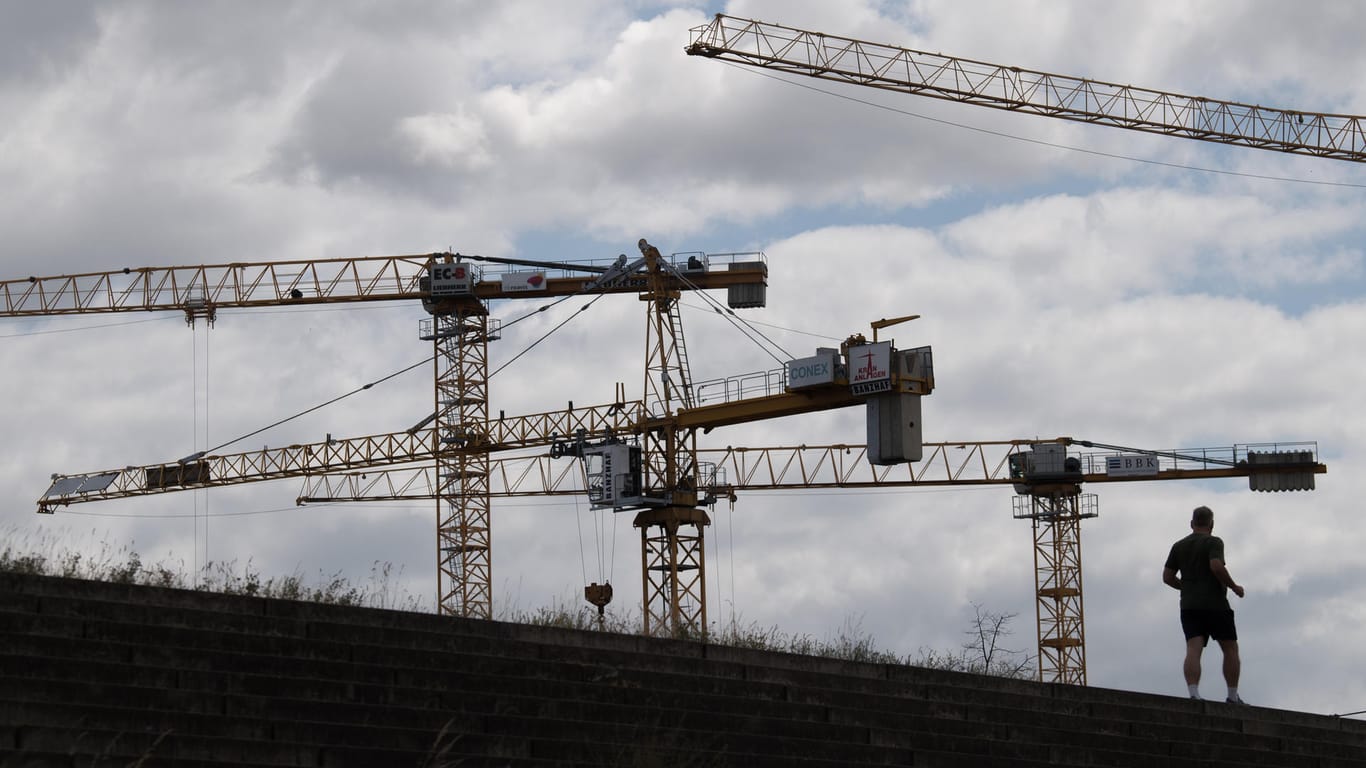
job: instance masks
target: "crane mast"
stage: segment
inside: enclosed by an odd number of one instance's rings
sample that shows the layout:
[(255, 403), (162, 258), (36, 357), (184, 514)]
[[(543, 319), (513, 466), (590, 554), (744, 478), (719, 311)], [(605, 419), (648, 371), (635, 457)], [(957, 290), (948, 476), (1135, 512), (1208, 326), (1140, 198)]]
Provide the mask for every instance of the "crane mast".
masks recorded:
[[(491, 533), (491, 503), (489, 493), (489, 434), (479, 427), (489, 422), (488, 343), (497, 337), (497, 322), (490, 319), (485, 303), (464, 292), (451, 296), (439, 296), (433, 275), (428, 307), (433, 316), (422, 324), (421, 338), (433, 342), (434, 378), (434, 431), (440, 443), (464, 450), (437, 450), (435, 467), (438, 486), (436, 505), (438, 604), (441, 611), (465, 617), (492, 618)], [(445, 269), (475, 272), (464, 277), (471, 286), (479, 281), (473, 265), (456, 263), (453, 256), (441, 259)]]
[(692, 29), (687, 54), (816, 78), (1018, 112), (1232, 145), (1366, 163), (1366, 117), (1274, 108), (1180, 94), (984, 62), (717, 14), (710, 23)]
[(705, 528), (711, 521), (699, 501), (696, 429), (678, 425), (673, 419), (676, 409), (693, 406), (694, 396), (679, 308), (680, 289), (665, 281), (666, 267), (659, 250), (642, 239), (639, 243), (649, 278), (646, 337), (645, 396), (646, 420), (641, 434), (642, 490), (646, 499), (662, 501), (662, 506), (648, 506), (635, 514), (633, 525), (641, 530), (642, 556), (643, 630), (646, 635), (706, 630), (707, 624), (705, 581)]

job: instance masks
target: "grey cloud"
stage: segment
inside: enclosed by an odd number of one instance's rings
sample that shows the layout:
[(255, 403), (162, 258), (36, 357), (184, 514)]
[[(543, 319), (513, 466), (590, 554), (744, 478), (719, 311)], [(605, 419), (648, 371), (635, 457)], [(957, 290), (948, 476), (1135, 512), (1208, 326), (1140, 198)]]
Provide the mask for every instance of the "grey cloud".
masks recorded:
[(0, 29), (0, 88), (28, 85), (35, 79), (40, 82), (59, 80), (82, 62), (85, 51), (100, 38), (102, 3), (80, 0), (59, 3), (31, 2), (24, 0), (5, 0), (0, 5), (0, 16), (6, 21)]

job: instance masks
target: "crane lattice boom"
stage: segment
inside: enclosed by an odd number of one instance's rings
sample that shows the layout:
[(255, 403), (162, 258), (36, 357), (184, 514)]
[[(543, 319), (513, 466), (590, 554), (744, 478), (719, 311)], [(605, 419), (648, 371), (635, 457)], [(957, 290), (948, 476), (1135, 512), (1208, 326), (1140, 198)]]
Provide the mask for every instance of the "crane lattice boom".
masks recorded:
[(709, 24), (693, 28), (687, 53), (818, 78), (1020, 112), (1227, 144), (1366, 163), (1366, 117), (1271, 108), (1196, 96), (1185, 95), (976, 61), (717, 14)]
[[(921, 462), (881, 466), (869, 463), (866, 445), (845, 444), (698, 449), (699, 464), (713, 468), (703, 486), (716, 495), (752, 491), (832, 488), (849, 489), (887, 489), (911, 487), (1011, 485), (1020, 481), (1011, 468), (1010, 458), (1045, 443), (1067, 446), (1082, 444), (1066, 437), (1052, 440), (963, 441), (924, 443), (925, 455)], [(1283, 455), (1301, 451), (1310, 458), (1307, 472), (1325, 474), (1314, 442), (1281, 442), (1265, 444), (1241, 444), (1181, 452), (1181, 459), (1165, 451), (1151, 474), (1133, 475), (1107, 471), (1107, 460), (1121, 453), (1100, 451), (1068, 454), (1077, 458), (1081, 469), (1075, 482), (1092, 483), (1209, 479), (1245, 477), (1260, 471), (1275, 472), (1284, 467), (1249, 463), (1248, 456), (1260, 452)], [(432, 499), (436, 485), (429, 466), (306, 476), (299, 499), (301, 503)], [(499, 458), (491, 463), (490, 496), (499, 497), (571, 495), (585, 492), (580, 467), (542, 455)]]
[(291, 445), (233, 454), (188, 457), (178, 462), (54, 477), (54, 483), (39, 501), (39, 511), (50, 512), (58, 506), (109, 499), (136, 496), (390, 466), (431, 460), (443, 453), (484, 453), (547, 445), (558, 437), (582, 430), (593, 432), (626, 430), (638, 423), (644, 406), (638, 401), (521, 416), (510, 416), (462, 426), (458, 435), (441, 436), (429, 429)]
[[(421, 284), (433, 262), (447, 257), (504, 262), (510, 261), (455, 254), (431, 254), (141, 268), (0, 281), (0, 317), (41, 316), (114, 312), (181, 310), (193, 315), (210, 316), (214, 308), (243, 308), (372, 301), (421, 300), (431, 295)], [(588, 292), (628, 293), (640, 290), (641, 279), (627, 280), (613, 286), (590, 288), (597, 274), (550, 276), (536, 293), (505, 287), (500, 280), (481, 281), (473, 287), (473, 297), (481, 300), (562, 296)], [(755, 283), (758, 266), (729, 263), (729, 269), (690, 273), (689, 280), (699, 288), (722, 288)], [(604, 269), (581, 265), (557, 265), (570, 269), (595, 273)], [(724, 254), (728, 257), (754, 258), (751, 254)]]

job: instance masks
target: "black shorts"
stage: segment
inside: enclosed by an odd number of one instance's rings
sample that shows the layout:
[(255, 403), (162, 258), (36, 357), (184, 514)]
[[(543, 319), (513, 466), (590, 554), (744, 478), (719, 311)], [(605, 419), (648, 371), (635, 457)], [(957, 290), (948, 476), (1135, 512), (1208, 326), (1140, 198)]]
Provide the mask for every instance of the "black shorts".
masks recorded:
[(1237, 635), (1233, 609), (1182, 609), (1179, 614), (1186, 640), (1199, 637), (1205, 638), (1203, 645), (1207, 645), (1210, 638), (1219, 641), (1237, 641)]

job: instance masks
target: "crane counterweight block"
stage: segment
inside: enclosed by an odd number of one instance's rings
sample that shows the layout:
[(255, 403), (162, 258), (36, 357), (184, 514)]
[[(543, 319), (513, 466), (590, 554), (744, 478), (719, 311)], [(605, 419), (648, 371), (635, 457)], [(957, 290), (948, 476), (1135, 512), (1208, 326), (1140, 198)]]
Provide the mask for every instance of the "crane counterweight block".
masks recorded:
[(1311, 451), (1250, 451), (1247, 455), (1247, 467), (1250, 471), (1248, 476), (1250, 490), (1260, 492), (1307, 491), (1315, 489), (1315, 476), (1317, 464)]

